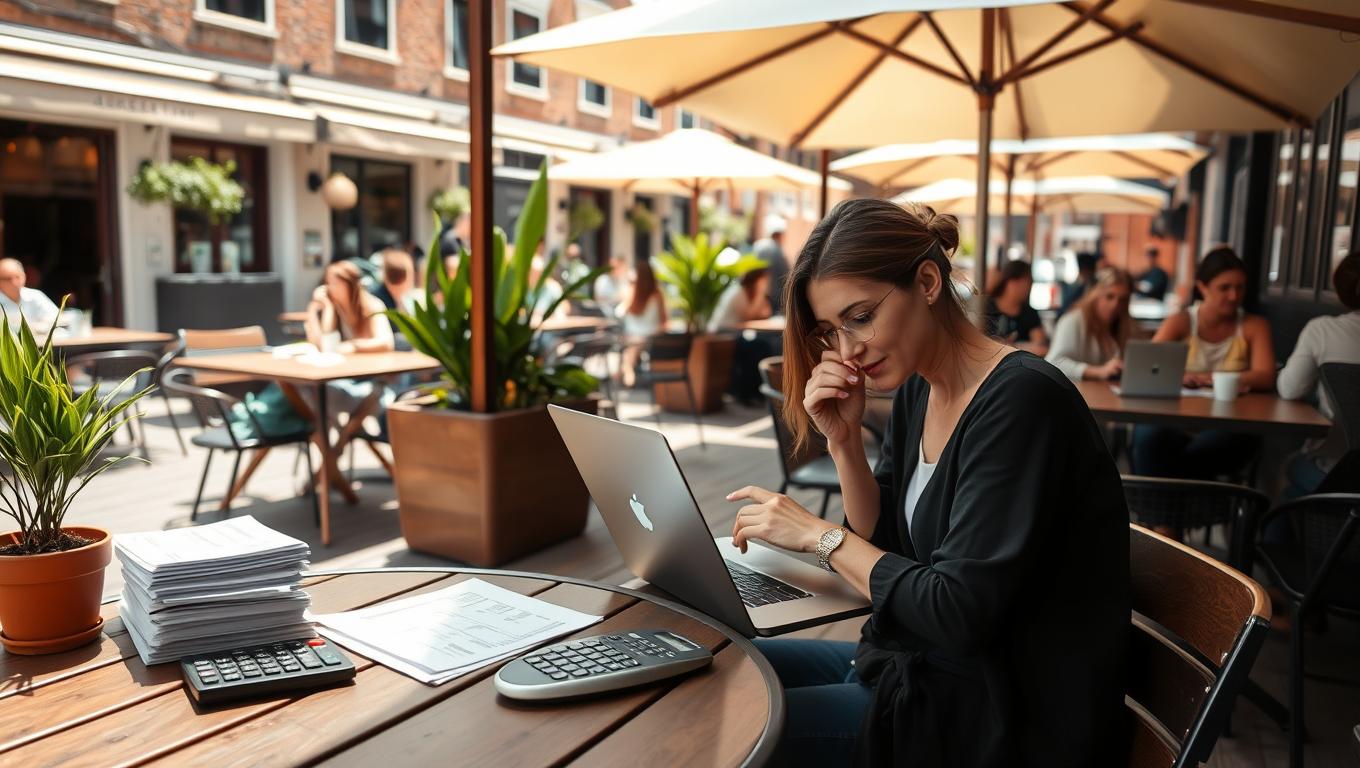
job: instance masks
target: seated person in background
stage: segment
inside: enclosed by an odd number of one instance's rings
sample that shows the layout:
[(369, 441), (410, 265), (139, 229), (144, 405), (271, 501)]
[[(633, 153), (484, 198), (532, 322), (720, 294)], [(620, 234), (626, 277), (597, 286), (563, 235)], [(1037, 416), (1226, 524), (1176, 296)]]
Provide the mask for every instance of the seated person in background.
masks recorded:
[(1127, 271), (1117, 268), (1106, 268), (1097, 273), (1093, 284), (1071, 312), (1064, 315), (1058, 320), (1047, 359), (1073, 380), (1109, 380), (1118, 378), (1122, 370), (1122, 354), (1131, 332), (1132, 320), (1129, 314), (1129, 304), (1134, 282)]
[(417, 299), (417, 293), (415, 289), (415, 269), (414, 260), (408, 251), (395, 248), (387, 248), (381, 254), (382, 283), (373, 294), (387, 309), (400, 309), (406, 312), (412, 311)]
[(21, 323), (21, 318), (26, 318), (30, 327), (35, 334), (44, 335), (50, 332), (59, 315), (59, 309), (50, 298), (40, 291), (26, 287), (27, 277), (23, 266), (18, 260), (11, 258), (0, 259), (0, 306), (11, 329), (17, 329)]
[(722, 329), (736, 328), (749, 321), (767, 319), (773, 315), (768, 297), (768, 287), (771, 276), (770, 268), (759, 268), (746, 273), (741, 279), (732, 283), (721, 296), (709, 323), (709, 332), (716, 332)]
[(1158, 264), (1158, 247), (1149, 245), (1145, 252), (1148, 265), (1147, 269), (1136, 277), (1135, 288), (1137, 295), (1163, 301), (1169, 286), (1169, 275)]
[[(1188, 348), (1184, 386), (1192, 388), (1212, 386), (1213, 371), (1240, 372), (1240, 385), (1254, 391), (1273, 391), (1275, 384), (1275, 358), (1269, 324), (1263, 317), (1246, 314), (1242, 307), (1246, 295), (1247, 273), (1245, 263), (1227, 246), (1218, 246), (1205, 255), (1196, 272), (1195, 294), (1198, 300), (1186, 309), (1166, 318), (1154, 336), (1153, 342), (1187, 342)], [(1260, 440), (1222, 430), (1207, 430), (1194, 435), (1166, 427), (1139, 425), (1134, 430), (1132, 462), (1135, 474), (1174, 478), (1207, 479), (1240, 471), (1257, 451)]]
[[(658, 285), (649, 262), (640, 258), (636, 264), (633, 284), (623, 291), (622, 298), (617, 308), (617, 314), (622, 323), (624, 338), (636, 340), (660, 333), (664, 330), (667, 314), (665, 298)], [(635, 381), (636, 367), (643, 347), (637, 343), (632, 343), (624, 348), (622, 355), (622, 376), (625, 387), (632, 387)]]
[(1085, 252), (1076, 254), (1076, 260), (1078, 267), (1078, 276), (1074, 282), (1060, 284), (1060, 302), (1058, 315), (1062, 316), (1080, 300), (1094, 283), (1098, 264), (1098, 258), (1095, 253)]
[(364, 290), (360, 282), (360, 270), (351, 262), (335, 262), (326, 267), (323, 284), (316, 289), (309, 305), (305, 324), (307, 340), (319, 349), (324, 349), (323, 338), (329, 334), (338, 333), (341, 340), (338, 351), (343, 353), (358, 352), (389, 352), (394, 350), (394, 339), (390, 324), (383, 312), (385, 308), (382, 302)]
[(628, 260), (622, 256), (616, 256), (610, 260), (610, 271), (596, 278), (592, 290), (593, 299), (603, 307), (616, 307), (628, 285)]
[[(563, 296), (563, 286), (550, 274), (544, 281), (536, 296), (531, 298), (535, 300), (534, 309), (535, 315), (542, 316)], [(545, 267), (545, 260), (539, 255), (535, 255), (530, 263), (529, 290), (532, 292), (543, 274)], [(554, 317), (566, 314), (567, 303), (562, 301), (553, 312)], [(506, 258), (510, 260), (511, 254), (507, 252)]]
[(999, 276), (990, 290), (986, 314), (986, 329), (989, 334), (1020, 349), (1042, 356), (1047, 353), (1048, 338), (1038, 313), (1029, 303), (1029, 296), (1033, 283), (1029, 263), (1021, 260), (1006, 262), (999, 272)]
[[(1320, 365), (1333, 362), (1360, 364), (1360, 248), (1353, 251), (1338, 264), (1333, 274), (1333, 285), (1339, 298), (1348, 311), (1341, 315), (1315, 317), (1305, 325), (1287, 362), (1278, 375), (1277, 387), (1281, 397), (1297, 400), (1316, 396), (1320, 412), (1329, 419), (1334, 419), (1334, 407), (1319, 384)], [(1286, 464), (1288, 484), (1284, 495), (1293, 499), (1313, 492), (1345, 453), (1344, 438), (1335, 424), (1326, 439), (1310, 439)]]

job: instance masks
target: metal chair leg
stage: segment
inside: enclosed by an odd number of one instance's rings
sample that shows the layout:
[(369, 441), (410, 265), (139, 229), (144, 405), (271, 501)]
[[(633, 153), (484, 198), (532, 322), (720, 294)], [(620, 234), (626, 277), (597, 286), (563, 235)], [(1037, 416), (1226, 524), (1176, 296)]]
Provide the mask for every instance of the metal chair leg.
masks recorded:
[(214, 453), (214, 449), (209, 448), (197, 492), (191, 512), (191, 521), (196, 520), (197, 511), (201, 501), (211, 463)]
[(826, 519), (831, 491), (825, 489), (819, 512), (819, 518)]
[(703, 427), (692, 385), (687, 375), (684, 380), (691, 407), (692, 414), (694, 418), (698, 433), (699, 442), (701, 449), (706, 449), (706, 445), (703, 434)]
[(130, 427), (136, 421), (135, 429), (136, 445), (138, 446), (143, 459), (148, 462), (150, 461), (145, 432), (145, 426), (143, 420), (146, 414), (138, 405), (136, 408), (136, 417), (129, 422)]
[(314, 479), (309, 444), (305, 442), (301, 444), (301, 453), (305, 456), (308, 482), (307, 482), (311, 497), (315, 524), (320, 528), (320, 518), (319, 495)]
[(167, 414), (178, 443), (181, 449), (182, 455), (187, 456), (187, 448), (181, 434), (180, 429), (174, 414), (171, 400), (163, 388), (159, 390), (167, 409)]
[(784, 494), (787, 492), (788, 484), (787, 480), (781, 483), (778, 493)]
[(649, 379), (644, 388), (647, 392), (648, 397), (651, 404), (658, 429), (662, 428), (661, 413), (661, 409), (656, 399), (654, 385)]
[(232, 470), (226, 493), (224, 497), (223, 511), (225, 512), (227, 517), (230, 517), (230, 498), (232, 490), (235, 488), (240, 462), (243, 455), (244, 451), (236, 451)]
[(1305, 736), (1304, 709), (1304, 617), (1300, 605), (1291, 604), (1290, 652), (1289, 677), (1290, 711), (1289, 758), (1290, 768), (1302, 768)]

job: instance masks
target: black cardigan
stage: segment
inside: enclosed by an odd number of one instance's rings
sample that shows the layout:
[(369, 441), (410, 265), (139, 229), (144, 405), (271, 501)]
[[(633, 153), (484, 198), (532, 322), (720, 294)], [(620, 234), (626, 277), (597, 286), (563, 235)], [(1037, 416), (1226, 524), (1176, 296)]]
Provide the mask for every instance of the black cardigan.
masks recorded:
[(929, 387), (918, 375), (897, 391), (881, 459), (874, 473), (880, 486), (881, 512), (870, 542), (886, 551), (870, 572), (871, 618), (865, 625), (855, 663), (860, 678), (877, 689), (856, 746), (859, 766), (1112, 766), (1126, 763), (1125, 656), (1130, 623), (1128, 515), (1116, 466), (1082, 397), (1062, 373), (1039, 358), (1020, 351), (1001, 361), (979, 388), (946, 445), (915, 509), (910, 533), (904, 530), (905, 488), (916, 465)]

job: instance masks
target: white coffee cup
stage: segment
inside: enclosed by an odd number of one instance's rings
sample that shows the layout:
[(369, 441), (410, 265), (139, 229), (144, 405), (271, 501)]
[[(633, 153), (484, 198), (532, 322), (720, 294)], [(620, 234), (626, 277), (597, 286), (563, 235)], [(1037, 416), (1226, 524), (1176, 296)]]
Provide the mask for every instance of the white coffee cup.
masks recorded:
[(1213, 391), (1214, 399), (1220, 401), (1234, 401), (1239, 393), (1241, 373), (1237, 372), (1216, 371), (1212, 373)]
[(342, 340), (339, 332), (330, 332), (322, 335), (320, 352), (325, 353), (334, 353), (338, 352)]

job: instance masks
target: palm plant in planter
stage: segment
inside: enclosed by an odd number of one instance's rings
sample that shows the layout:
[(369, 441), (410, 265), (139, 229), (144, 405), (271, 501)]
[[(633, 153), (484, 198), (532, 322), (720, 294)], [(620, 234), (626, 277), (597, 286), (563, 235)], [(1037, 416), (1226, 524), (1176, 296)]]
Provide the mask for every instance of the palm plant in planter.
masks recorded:
[[(656, 276), (662, 282), (670, 286), (690, 333), (696, 334), (689, 361), (689, 377), (700, 412), (716, 411), (721, 407), (721, 397), (730, 382), (736, 339), (729, 334), (709, 334), (705, 332), (724, 292), (748, 272), (766, 265), (764, 261), (752, 255), (743, 255), (729, 261), (720, 258), (727, 244), (723, 239), (712, 240), (703, 232), (692, 238), (678, 234), (671, 235), (672, 251), (660, 254), (656, 260)], [(688, 395), (681, 383), (656, 384), (654, 395), (657, 403), (668, 410), (687, 412), (689, 408)]]
[(95, 527), (65, 527), (64, 519), (74, 498), (96, 477), (129, 457), (115, 457), (98, 462), (99, 454), (129, 417), (123, 415), (147, 390), (120, 401), (117, 392), (133, 383), (137, 373), (123, 382), (117, 390), (100, 398), (97, 386), (75, 398), (62, 363), (53, 356), (51, 336), (40, 348), (25, 320), (16, 335), (0, 330), (0, 454), (10, 472), (0, 472), (0, 510), (14, 519), (19, 530), (0, 536), (0, 637), (8, 651), (27, 654), (60, 652), (94, 640), (103, 624), (99, 614), (104, 569), (111, 559), (110, 533)]
[(436, 359), (442, 367), (441, 378), (421, 400), (396, 402), (387, 411), (403, 535), (412, 548), (480, 565), (494, 565), (574, 535), (584, 529), (589, 495), (546, 412), (546, 403), (557, 402), (593, 412), (598, 381), (575, 363), (547, 361), (539, 349), (539, 321), (591, 283), (605, 268), (597, 269), (564, 288), (561, 297), (544, 303), (544, 286), (558, 264), (555, 256), (531, 285), (531, 262), (548, 224), (546, 165), (531, 188), (516, 227), (514, 253), (508, 257), (504, 231), (495, 230), (492, 247), (494, 379), (497, 413), (470, 413), (470, 390), (472, 377), (470, 259), (464, 251), (456, 275), (448, 276), (440, 259), (431, 259), (426, 282), (426, 301), (411, 313), (393, 310), (386, 314), (416, 349)]

